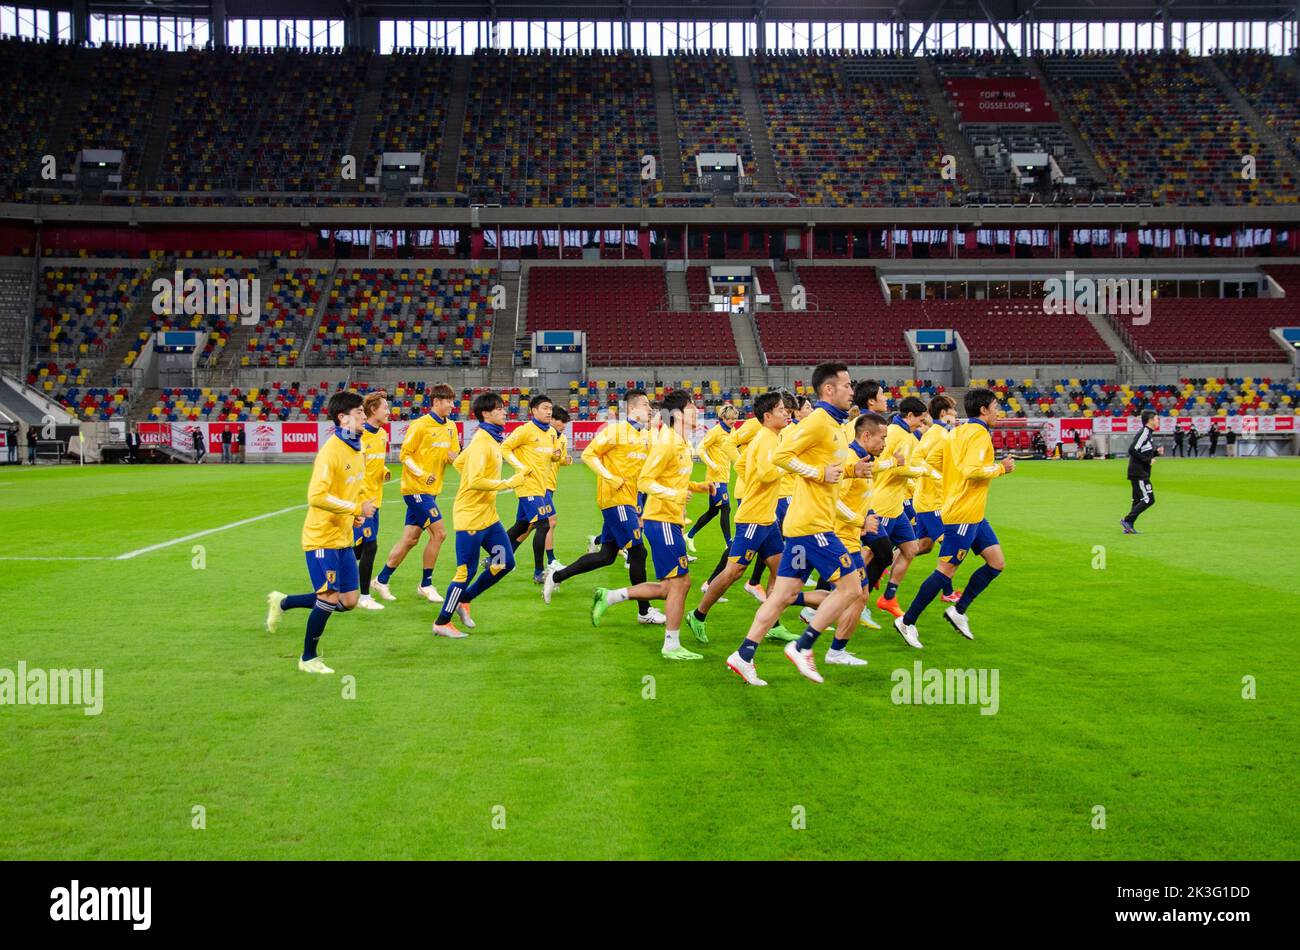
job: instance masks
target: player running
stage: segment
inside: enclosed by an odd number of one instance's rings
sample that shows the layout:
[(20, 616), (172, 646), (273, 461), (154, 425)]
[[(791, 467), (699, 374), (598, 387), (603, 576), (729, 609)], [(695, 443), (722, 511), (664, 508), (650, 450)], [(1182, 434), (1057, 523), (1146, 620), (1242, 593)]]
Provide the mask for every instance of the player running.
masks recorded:
[[(689, 627), (700, 642), (708, 642), (706, 624), (708, 612), (734, 582), (743, 576), (749, 565), (756, 558), (766, 561), (775, 576), (782, 550), (781, 534), (776, 521), (777, 495), (784, 471), (772, 461), (780, 433), (790, 422), (790, 411), (781, 393), (769, 392), (758, 396), (754, 403), (754, 418), (760, 420), (762, 426), (748, 443), (744, 455), (746, 478), (745, 495), (738, 508), (736, 531), (726, 555), (725, 566), (707, 583), (701, 603), (685, 618)], [(769, 638), (789, 641), (798, 638), (779, 623), (766, 633)], [(801, 594), (796, 603), (804, 603)]]
[(535, 531), (533, 548), (535, 564), (534, 582), (542, 583), (545, 539), (554, 513), (553, 495), (547, 488), (548, 481), (553, 481), (554, 468), (562, 454), (560, 438), (552, 424), (554, 406), (551, 397), (539, 393), (529, 400), (530, 421), (515, 428), (505, 439), (501, 447), (503, 456), (510, 465), (526, 476), (518, 494), (516, 520), (507, 533), (515, 551), (531, 531)]
[[(813, 402), (805, 396), (782, 393), (791, 413), (791, 423), (782, 433), (780, 438), (788, 438), (793, 434), (795, 426), (813, 411)], [(777, 511), (777, 520), (778, 530), (782, 530), (783, 523), (792, 498), (797, 476), (785, 471), (778, 490)], [(750, 579), (743, 589), (760, 603), (765, 601), (768, 591), (762, 585), (762, 578), (766, 563), (760, 560), (756, 563)], [(774, 572), (768, 586), (776, 581)]]
[[(554, 458), (546, 476), (546, 492), (551, 511), (546, 532), (542, 533), (545, 561), (545, 566), (542, 571), (542, 577), (534, 577), (535, 582), (541, 583), (544, 579), (545, 570), (555, 563), (557, 571), (565, 566), (557, 561), (554, 554), (554, 536), (559, 514), (555, 507), (555, 493), (558, 488), (558, 472), (560, 467), (574, 464), (570, 454), (568, 438), (565, 431), (570, 419), (568, 411), (560, 406), (552, 406), (552, 426), (555, 431), (560, 453), (558, 458)], [(535, 537), (534, 542), (534, 552), (536, 561), (537, 542)]]
[[(954, 400), (949, 396), (940, 394), (933, 397), (928, 404), (928, 414), (934, 422), (924, 433), (917, 448), (916, 457), (929, 473), (916, 479), (912, 501), (915, 518), (914, 532), (917, 538), (917, 555), (923, 555), (932, 551), (942, 538), (944, 528), (939, 512), (944, 499), (943, 482), (943, 459), (950, 431), (956, 423), (957, 416)], [(960, 599), (960, 591), (954, 592), (950, 583), (941, 598), (948, 603), (954, 603)]]
[(354, 529), (354, 542), (359, 568), (360, 594), (357, 607), (370, 610), (383, 610), (383, 606), (370, 594), (373, 566), (378, 547), (379, 519), (383, 501), (383, 484), (393, 477), (386, 465), (388, 446), (388, 432), (383, 428), (389, 421), (389, 405), (386, 393), (381, 390), (365, 395), (362, 405), (366, 420), (360, 435), (365, 471), (361, 499), (373, 501), (375, 512)]
[[(661, 408), (670, 418), (660, 429), (642, 469), (636, 487), (647, 496), (643, 513), (644, 535), (650, 546), (655, 569), (656, 581), (613, 590), (597, 587), (592, 595), (591, 622), (596, 627), (609, 606), (632, 599), (661, 599), (665, 601), (665, 637), (661, 652), (663, 658), (675, 660), (697, 660), (703, 657), (681, 646), (680, 631), (686, 596), (690, 585), (687, 549), (683, 532), (686, 505), (692, 492), (709, 492), (708, 483), (690, 482), (693, 460), (686, 434), (694, 430), (699, 413), (687, 391), (679, 389), (666, 394)], [(707, 642), (707, 637), (697, 634), (701, 642)]]
[(918, 440), (916, 430), (924, 426), (927, 420), (925, 403), (915, 396), (909, 396), (899, 402), (897, 411), (890, 423), (883, 453), (889, 457), (899, 453), (907, 460), (905, 465), (896, 466), (884, 471), (876, 481), (872, 494), (872, 507), (880, 519), (879, 535), (888, 538), (895, 550), (890, 577), (885, 589), (876, 601), (876, 607), (899, 617), (904, 611), (897, 603), (896, 592), (919, 548), (913, 527), (904, 510), (904, 502), (911, 499), (912, 491), (911, 478), (929, 473), (917, 456)]
[(1000, 414), (996, 396), (990, 389), (978, 388), (967, 392), (964, 400), (968, 421), (952, 429), (943, 459), (944, 501), (940, 511), (944, 532), (936, 569), (923, 583), (904, 615), (894, 619), (895, 629), (906, 639), (918, 637), (915, 624), (926, 607), (948, 586), (967, 553), (972, 550), (986, 562), (973, 573), (958, 602), (945, 609), (944, 617), (965, 638), (974, 639), (966, 613), (971, 603), (1006, 567), (999, 541), (984, 515), (990, 480), (1015, 471), (1015, 460), (1009, 456), (1000, 463), (996, 462), (990, 429)]
[(267, 631), (275, 634), (285, 610), (309, 608), (303, 652), (297, 664), (300, 671), (329, 675), (335, 671), (324, 664), (317, 647), (331, 613), (352, 610), (358, 602), (358, 566), (352, 542), (353, 527), (376, 513), (375, 503), (360, 498), (365, 472), (359, 433), (366, 421), (361, 396), (351, 390), (332, 394), (327, 407), (327, 415), (336, 428), (316, 455), (308, 490), (308, 511), (302, 531), (301, 540), (314, 592), (288, 596), (277, 590), (267, 594), (268, 610), (266, 621)]
[[(602, 515), (603, 531), (597, 539), (598, 550), (585, 554), (567, 567), (549, 566), (543, 582), (543, 600), (549, 604), (556, 588), (570, 578), (608, 566), (626, 549), (628, 559), (629, 579), (634, 587), (646, 582), (646, 556), (637, 501), (637, 484), (649, 450), (650, 401), (644, 390), (632, 389), (625, 396), (625, 420), (609, 423), (598, 432), (583, 452), (582, 460), (597, 476), (597, 503)], [(638, 605), (638, 622), (648, 624), (665, 622), (665, 615), (642, 600)]]
[[(452, 638), (468, 636), (451, 622), (454, 613), (469, 630), (477, 626), (471, 615), (470, 604), (515, 567), (513, 548), (497, 513), (496, 496), (498, 492), (517, 489), (525, 483), (526, 472), (518, 471), (508, 479), (500, 478), (503, 456), (501, 445), (504, 439), (505, 405), (499, 393), (487, 392), (475, 397), (471, 411), (479, 425), (465, 452), (455, 462), (461, 480), (453, 505), (457, 567), (445, 601), (431, 629), (435, 635)], [(489, 555), (489, 565), (475, 576), (480, 549)]]
[(733, 463), (737, 460), (739, 453), (731, 438), (739, 413), (734, 405), (725, 404), (718, 408), (718, 423), (712, 427), (701, 441), (698, 448), (699, 456), (706, 466), (706, 480), (709, 484), (709, 506), (704, 515), (699, 518), (686, 535), (686, 547), (691, 554), (696, 554), (695, 535), (715, 518), (719, 518), (725, 549), (731, 545), (731, 508), (729, 491)]
[[(843, 427), (854, 390), (845, 363), (824, 363), (813, 369), (812, 386), (818, 398), (815, 409), (784, 439), (779, 441), (773, 459), (778, 466), (799, 475), (784, 525), (785, 540), (778, 573), (768, 597), (758, 610), (745, 640), (728, 660), (728, 665), (751, 685), (766, 685), (757, 675), (753, 662), (755, 650), (784, 608), (793, 603), (806, 580), (814, 570), (835, 587), (819, 606), (799, 640), (785, 645), (785, 655), (805, 677), (817, 683), (824, 682), (816, 667), (812, 650), (819, 635), (861, 595), (860, 582), (848, 552), (834, 532), (836, 524), (837, 483), (845, 477), (849, 450)], [(848, 470), (852, 477), (867, 478), (871, 464), (862, 459)], [(836, 638), (832, 650), (842, 650), (846, 642)]]
[(406, 507), (404, 532), (391, 551), (383, 568), (371, 586), (385, 601), (397, 600), (389, 588), (390, 577), (427, 530), (429, 536), (422, 558), (422, 577), (416, 593), (436, 604), (443, 600), (432, 583), (432, 576), (441, 547), (446, 537), (446, 530), (436, 497), (442, 488), (446, 466), (456, 461), (460, 447), (456, 424), (449, 419), (454, 403), (454, 393), (449, 385), (439, 384), (430, 389), (431, 411), (411, 422), (405, 432), (400, 453), (402, 468), (401, 491)]
[(1152, 460), (1157, 455), (1163, 455), (1163, 448), (1157, 448), (1153, 441), (1153, 433), (1159, 429), (1159, 415), (1153, 410), (1144, 410), (1141, 415), (1142, 426), (1128, 448), (1128, 467), (1127, 474), (1132, 486), (1132, 505), (1129, 513), (1120, 522), (1125, 534), (1139, 534), (1135, 527), (1135, 522), (1140, 515), (1155, 504), (1154, 492), (1150, 481)]

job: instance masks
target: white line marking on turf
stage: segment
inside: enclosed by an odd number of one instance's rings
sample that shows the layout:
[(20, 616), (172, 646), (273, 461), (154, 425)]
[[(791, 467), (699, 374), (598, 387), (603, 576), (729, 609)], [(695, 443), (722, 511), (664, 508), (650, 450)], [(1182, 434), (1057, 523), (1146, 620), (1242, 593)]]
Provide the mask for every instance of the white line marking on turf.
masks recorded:
[(113, 560), (124, 560), (216, 533), (242, 526), (290, 512), (304, 509), (308, 505), (300, 504), (238, 521), (214, 528), (208, 529), (185, 536), (118, 555)]
[(0, 557), (0, 561), (71, 561), (98, 560), (111, 559), (103, 556), (9, 556)]

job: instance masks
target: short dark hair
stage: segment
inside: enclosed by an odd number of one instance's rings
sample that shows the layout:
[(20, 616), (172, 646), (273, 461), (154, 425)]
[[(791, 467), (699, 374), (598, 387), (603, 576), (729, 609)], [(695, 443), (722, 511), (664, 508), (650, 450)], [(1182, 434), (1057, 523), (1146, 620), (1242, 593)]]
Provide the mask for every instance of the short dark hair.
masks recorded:
[(691, 393), (683, 389), (675, 389), (666, 394), (661, 404), (660, 409), (669, 413), (680, 412), (688, 405), (692, 403), (692, 398)]
[(566, 423), (570, 421), (570, 414), (564, 407), (553, 404), (552, 420), (557, 422)]
[(783, 394), (773, 391), (761, 394), (755, 398), (753, 408), (755, 417), (762, 423), (766, 414), (775, 410), (784, 400)]
[(887, 421), (883, 417), (876, 413), (870, 412), (863, 412), (855, 419), (855, 436), (861, 434), (862, 429), (869, 424), (876, 428), (884, 427), (888, 425)]
[(829, 362), (817, 365), (814, 369), (811, 380), (811, 384), (815, 395), (820, 397), (822, 387), (826, 382), (835, 378), (841, 373), (845, 373), (849, 370), (845, 363)]
[(455, 395), (453, 389), (447, 384), (444, 383), (435, 385), (428, 390), (430, 399), (454, 399)]
[(942, 413), (949, 410), (955, 410), (956, 406), (955, 402), (951, 397), (944, 394), (937, 394), (930, 400), (928, 410), (933, 419), (938, 420)]
[(797, 409), (799, 404), (795, 395), (787, 390), (782, 389), (778, 394), (788, 410), (792, 413)]
[(529, 401), (529, 408), (530, 412), (542, 404), (547, 403), (553, 403), (553, 400), (546, 393), (540, 393), (531, 397)]
[(913, 396), (909, 396), (902, 399), (897, 406), (897, 411), (900, 416), (915, 415), (923, 415), (927, 410), (925, 403), (919, 397)]
[(362, 406), (363, 400), (359, 394), (350, 390), (343, 390), (335, 393), (331, 396), (327, 405), (327, 414), (331, 424), (338, 425), (339, 416), (348, 414), (358, 407)]
[(860, 381), (855, 385), (852, 402), (865, 412), (870, 402), (876, 398), (882, 388), (879, 382), (875, 380)]
[(504, 400), (497, 392), (484, 392), (476, 396), (472, 404), (472, 415), (476, 421), (482, 422), (484, 415), (504, 405)]
[(624, 399), (625, 404), (629, 405), (635, 398), (640, 397), (649, 398), (647, 392), (643, 389), (637, 388), (628, 391), (625, 396)]
[(793, 396), (794, 402), (794, 409), (797, 410), (803, 408), (805, 404), (812, 405), (812, 401), (808, 396), (801, 394)]
[(976, 388), (968, 391), (964, 398), (964, 409), (969, 418), (978, 418), (982, 409), (996, 402), (997, 396), (992, 390), (985, 388)]
[(1153, 410), (1144, 410), (1141, 414), (1141, 420), (1144, 425), (1154, 418), (1158, 416), (1157, 412)]

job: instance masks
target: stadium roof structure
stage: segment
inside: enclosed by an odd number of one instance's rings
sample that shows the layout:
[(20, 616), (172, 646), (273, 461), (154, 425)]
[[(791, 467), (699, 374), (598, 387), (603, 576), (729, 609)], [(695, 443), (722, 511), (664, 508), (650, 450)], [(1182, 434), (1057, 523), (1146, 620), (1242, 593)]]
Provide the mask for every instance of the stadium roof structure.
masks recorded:
[[(1143, 21), (1273, 20), (1300, 18), (1299, 0), (1067, 0), (813, 0), (752, 0), (748, 2), (697, 0), (515, 0), (476, 2), (468, 0), (193, 0), (89, 0), (90, 13), (126, 13), (204, 17), (223, 12), (228, 18), (343, 18), (354, 17), (483, 20), (559, 20), (742, 21), (921, 22), (934, 20), (1018, 22), (1041, 21)], [(77, 0), (38, 0), (36, 5), (49, 9), (72, 9)]]

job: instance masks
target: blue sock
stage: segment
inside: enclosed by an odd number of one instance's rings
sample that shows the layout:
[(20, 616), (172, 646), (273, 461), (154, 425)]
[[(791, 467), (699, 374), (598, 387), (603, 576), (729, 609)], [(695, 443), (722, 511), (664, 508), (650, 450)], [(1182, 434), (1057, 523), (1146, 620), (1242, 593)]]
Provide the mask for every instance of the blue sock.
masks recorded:
[(284, 610), (311, 608), (316, 604), (317, 598), (315, 593), (310, 594), (290, 595), (283, 597), (279, 606)]
[(694, 539), (696, 533), (699, 528), (699, 523), (698, 518), (696, 522), (687, 532), (687, 537)]
[(792, 606), (806, 606), (803, 592), (799, 592), (796, 596), (795, 600), (793, 601)]
[(451, 621), (454, 609), (465, 597), (467, 583), (462, 581), (453, 581), (447, 589), (444, 602), (435, 622), (439, 625), (445, 625)]
[(898, 584), (892, 581), (887, 583), (884, 594), (884, 600), (891, 600), (895, 598), (897, 593)]
[(432, 580), (432, 569), (422, 569), (422, 578), (420, 586), (425, 587), (431, 586)]
[(820, 636), (820, 632), (815, 630), (810, 624), (806, 629), (797, 642), (797, 648), (801, 651), (808, 651), (812, 649), (818, 637)]
[(546, 555), (547, 565), (555, 561), (555, 557), (553, 549), (546, 549)]
[(336, 608), (331, 604), (322, 600), (315, 600), (313, 608), (308, 618), (302, 657), (304, 661), (314, 658), (317, 654), (317, 645), (323, 633), (327, 621)]
[(387, 584), (395, 569), (385, 564), (381, 570), (377, 578), (377, 581), (382, 584)]
[(506, 562), (503, 570), (497, 572), (490, 567), (478, 573), (462, 597), (462, 602), (467, 603), (475, 599), (513, 570), (515, 562), (511, 559)]
[(965, 589), (961, 598), (955, 606), (958, 612), (964, 614), (971, 603), (1001, 572), (985, 564), (975, 571)]
[(943, 593), (946, 595), (951, 595), (954, 589), (952, 579), (943, 574), (945, 583), (944, 582)]
[(752, 662), (757, 649), (758, 643), (747, 638), (742, 641), (742, 643), (738, 650), (740, 658), (746, 662)]
[(941, 571), (935, 570), (923, 581), (913, 600), (907, 609), (902, 619), (905, 624), (914, 625), (921, 614), (936, 597), (943, 591), (945, 583), (952, 584)]
[(832, 650), (839, 651), (845, 649), (849, 641), (846, 639), (833, 638), (831, 648)]

